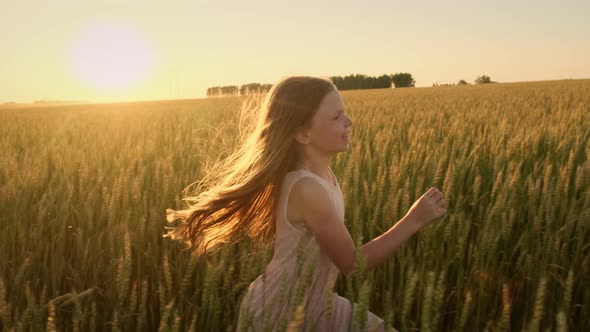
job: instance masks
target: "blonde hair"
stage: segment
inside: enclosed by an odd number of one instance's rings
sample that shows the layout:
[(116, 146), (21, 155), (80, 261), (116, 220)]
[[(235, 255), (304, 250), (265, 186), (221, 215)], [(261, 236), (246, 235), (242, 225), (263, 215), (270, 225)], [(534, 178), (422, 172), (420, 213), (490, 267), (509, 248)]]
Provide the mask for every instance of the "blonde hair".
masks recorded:
[(167, 208), (167, 221), (182, 220), (176, 227), (168, 227), (169, 232), (164, 236), (185, 241), (196, 254), (204, 254), (217, 248), (224, 243), (234, 243), (241, 240), (246, 236), (250, 238), (255, 248), (260, 244), (269, 245), (275, 233), (275, 220), (281, 182), (288, 171), (292, 170), (296, 161), (296, 145), (295, 134), (301, 128), (309, 127), (312, 119), (324, 97), (337, 88), (331, 81), (322, 78), (303, 76), (290, 76), (282, 79), (270, 88), (258, 110), (258, 119), (254, 127), (238, 149), (226, 159), (219, 162), (206, 172), (206, 176), (200, 183), (200, 187), (210, 187), (182, 199), (188, 205), (188, 209), (176, 211)]

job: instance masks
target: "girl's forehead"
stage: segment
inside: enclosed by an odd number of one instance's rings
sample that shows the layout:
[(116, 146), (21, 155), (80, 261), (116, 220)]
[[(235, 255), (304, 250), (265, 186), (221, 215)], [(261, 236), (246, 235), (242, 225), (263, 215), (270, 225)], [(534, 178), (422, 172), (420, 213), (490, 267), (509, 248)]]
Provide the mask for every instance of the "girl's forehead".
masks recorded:
[(341, 97), (338, 91), (334, 90), (324, 97), (324, 98), (320, 104), (320, 108), (319, 106), (318, 112), (327, 113), (335, 112), (344, 109), (343, 102)]

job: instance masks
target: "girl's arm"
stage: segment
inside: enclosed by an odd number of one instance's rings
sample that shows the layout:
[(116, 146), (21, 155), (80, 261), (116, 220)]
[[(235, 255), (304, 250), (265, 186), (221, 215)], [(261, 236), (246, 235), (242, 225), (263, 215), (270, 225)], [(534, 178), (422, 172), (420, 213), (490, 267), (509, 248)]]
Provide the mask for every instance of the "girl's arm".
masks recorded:
[(360, 251), (364, 254), (367, 259), (367, 270), (371, 270), (384, 262), (405, 242), (415, 233), (421, 228), (416, 220), (413, 220), (411, 215), (406, 215), (387, 231), (369, 242), (360, 247)]
[(360, 247), (361, 253), (364, 253), (368, 260), (367, 265), (368, 269), (371, 269), (383, 262), (409, 238), (420, 229), (426, 226), (438, 218), (446, 214), (446, 210), (447, 203), (442, 194), (437, 188), (431, 187), (412, 205), (406, 215), (397, 223), (387, 231), (378, 237)]
[[(315, 237), (319, 245), (327, 254), (343, 275), (348, 276), (354, 269), (354, 252), (355, 248), (352, 238), (340, 217), (336, 206), (326, 188), (312, 178), (306, 177), (294, 183), (291, 194), (300, 205), (298, 209), (302, 211), (304, 222)], [(409, 238), (421, 228), (433, 221), (437, 217), (445, 213), (446, 209), (442, 207), (445, 202), (437, 188), (432, 188), (416, 201), (408, 213), (397, 223), (383, 234), (360, 247), (360, 251), (366, 256), (367, 270), (373, 269), (384, 262), (388, 258)]]

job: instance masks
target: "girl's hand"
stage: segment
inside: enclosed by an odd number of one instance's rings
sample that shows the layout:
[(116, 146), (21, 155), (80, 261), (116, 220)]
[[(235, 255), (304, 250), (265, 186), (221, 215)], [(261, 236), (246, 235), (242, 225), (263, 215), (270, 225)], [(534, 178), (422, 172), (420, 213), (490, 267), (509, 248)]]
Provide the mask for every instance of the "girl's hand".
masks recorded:
[(410, 208), (405, 217), (413, 220), (421, 228), (429, 224), (438, 218), (444, 215), (447, 211), (446, 207), (447, 203), (442, 194), (436, 187), (432, 187), (416, 201), (414, 203)]

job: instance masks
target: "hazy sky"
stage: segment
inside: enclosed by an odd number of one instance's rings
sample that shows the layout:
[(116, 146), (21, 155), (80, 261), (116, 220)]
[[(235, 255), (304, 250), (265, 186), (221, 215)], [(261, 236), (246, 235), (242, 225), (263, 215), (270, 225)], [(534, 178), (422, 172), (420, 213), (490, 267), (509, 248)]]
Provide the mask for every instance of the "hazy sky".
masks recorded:
[(342, 76), (353, 74), (379, 75), (410, 71), (419, 86), (430, 86), (434, 83), (456, 83), (460, 78), (470, 82), (483, 73), (500, 82), (547, 80), (571, 78), (590, 78), (590, 1), (396, 1), (234, 1), (143, 1), (137, 0), (67, 1), (63, 0), (15, 1), (0, 0), (0, 101), (69, 100), (109, 101), (173, 99), (204, 97), (208, 86), (239, 85), (253, 82), (272, 83), (287, 75)]

